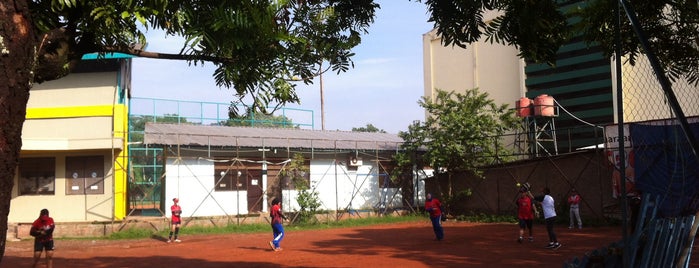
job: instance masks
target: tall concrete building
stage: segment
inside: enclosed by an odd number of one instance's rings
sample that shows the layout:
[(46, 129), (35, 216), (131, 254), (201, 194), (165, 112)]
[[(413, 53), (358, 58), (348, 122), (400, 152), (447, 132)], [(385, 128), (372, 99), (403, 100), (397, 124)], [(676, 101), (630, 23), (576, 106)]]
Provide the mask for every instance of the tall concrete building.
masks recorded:
[[(514, 149), (532, 156), (570, 152), (582, 147), (602, 144), (604, 137), (603, 126), (618, 123), (616, 92), (615, 59), (605, 56), (600, 47), (585, 42), (581, 36), (576, 36), (558, 50), (555, 66), (525, 62), (519, 58), (515, 47), (488, 43), (481, 41), (470, 45), (465, 49), (457, 47), (444, 47), (434, 30), (423, 35), (424, 55), (425, 97), (432, 97), (435, 89), (458, 91), (477, 87), (482, 91), (488, 92), (497, 103), (505, 103), (514, 108), (517, 101), (523, 97), (533, 100), (544, 94), (552, 97), (555, 101), (554, 116), (530, 116), (522, 118), (522, 126), (513, 144)], [(626, 59), (622, 59), (622, 79), (624, 115), (624, 122), (634, 122), (670, 118), (674, 116), (668, 107), (665, 97), (645, 56), (641, 55), (632, 66)], [(687, 116), (699, 116), (699, 92), (696, 87), (681, 79), (673, 83), (673, 88)], [(585, 4), (583, 0), (564, 1), (560, 7), (566, 9)], [(485, 15), (485, 21), (495, 18), (495, 12)]]

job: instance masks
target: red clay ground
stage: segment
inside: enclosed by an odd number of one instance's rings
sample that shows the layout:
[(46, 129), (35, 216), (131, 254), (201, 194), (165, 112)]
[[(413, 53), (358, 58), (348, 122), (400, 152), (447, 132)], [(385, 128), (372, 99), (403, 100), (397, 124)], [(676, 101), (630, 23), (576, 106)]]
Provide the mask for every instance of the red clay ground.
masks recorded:
[[(223, 267), (451, 267), (477, 266), (482, 267), (561, 267), (564, 261), (620, 239), (621, 233), (619, 227), (592, 227), (581, 230), (570, 230), (563, 226), (557, 226), (556, 230), (563, 247), (555, 251), (543, 248), (547, 242), (545, 228), (541, 225), (535, 226), (535, 242), (516, 243), (517, 229), (516, 224), (480, 224), (457, 222), (445, 222), (445, 241), (435, 241), (428, 219), (423, 222), (309, 231), (294, 231), (292, 227), (286, 226), (286, 236), (282, 242), (283, 251), (273, 252), (269, 247), (268, 242), (272, 236), (271, 232), (262, 234), (243, 234), (182, 236), (183, 243), (167, 244), (159, 236), (154, 239), (110, 241), (56, 240), (54, 268), (107, 267), (191, 267), (200, 268)], [(6, 252), (0, 267), (32, 267), (32, 241), (7, 242)], [(699, 267), (699, 255), (695, 255), (691, 267)], [(697, 247), (692, 252), (697, 253)]]

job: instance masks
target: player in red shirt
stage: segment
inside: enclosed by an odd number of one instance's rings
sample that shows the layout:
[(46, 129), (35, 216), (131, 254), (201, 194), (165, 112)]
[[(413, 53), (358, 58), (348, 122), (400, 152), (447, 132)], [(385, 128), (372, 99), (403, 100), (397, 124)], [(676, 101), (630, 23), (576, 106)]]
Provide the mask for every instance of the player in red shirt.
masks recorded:
[(40, 212), (40, 216), (34, 221), (30, 230), (30, 235), (35, 236), (34, 251), (34, 263), (33, 267), (37, 267), (39, 261), (43, 250), (46, 250), (46, 256), (47, 268), (53, 268), (53, 263), (52, 259), (54, 248), (54, 242), (52, 234), (55, 228), (55, 224), (53, 218), (49, 217), (49, 211), (43, 208)]
[(171, 207), (171, 230), (169, 234), (168, 241), (167, 240), (168, 243), (172, 242), (173, 235), (174, 233), (174, 241), (178, 243), (182, 241), (178, 239), (178, 235), (181, 223), (181, 216), (180, 216), (182, 212), (181, 208), (178, 204), (179, 200), (178, 198), (173, 198), (174, 203)]
[(534, 216), (536, 212), (536, 208), (534, 205), (532, 196), (528, 189), (522, 187), (519, 192), (519, 197), (517, 201), (518, 210), (519, 236), (518, 241), (520, 244), (523, 240), (524, 229), (528, 229), (529, 233), (529, 241), (533, 243), (533, 231), (532, 229)]
[(426, 197), (425, 210), (429, 212), (430, 219), (432, 223), (433, 229), (437, 240), (440, 241), (444, 238), (444, 233), (443, 229), (441, 225), (442, 209), (442, 205), (440, 201), (436, 198), (432, 197), (431, 193), (428, 193)]
[(271, 226), (273, 231), (273, 240), (269, 242), (270, 247), (275, 251), (281, 251), (280, 243), (284, 236), (284, 229), (282, 223), (283, 220), (287, 218), (285, 216), (282, 212), (281, 203), (278, 198), (274, 198), (272, 202), (272, 206), (270, 209)]

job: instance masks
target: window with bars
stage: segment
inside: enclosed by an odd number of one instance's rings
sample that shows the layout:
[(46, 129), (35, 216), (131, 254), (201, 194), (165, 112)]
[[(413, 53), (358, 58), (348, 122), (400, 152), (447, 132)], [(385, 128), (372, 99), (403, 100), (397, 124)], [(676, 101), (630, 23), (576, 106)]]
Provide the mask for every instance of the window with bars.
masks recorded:
[(247, 190), (247, 184), (249, 173), (247, 169), (242, 169), (239, 167), (231, 167), (229, 163), (221, 162), (215, 162), (214, 167), (214, 175), (215, 191), (241, 191)]

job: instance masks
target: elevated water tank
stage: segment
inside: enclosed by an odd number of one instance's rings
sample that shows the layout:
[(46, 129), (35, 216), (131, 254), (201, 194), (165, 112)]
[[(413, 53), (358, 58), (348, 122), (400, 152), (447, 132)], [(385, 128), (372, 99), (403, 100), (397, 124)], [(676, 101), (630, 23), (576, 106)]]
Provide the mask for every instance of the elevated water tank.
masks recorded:
[(532, 115), (533, 111), (532, 100), (526, 97), (523, 97), (516, 101), (516, 115), (519, 117), (527, 117)]
[(541, 94), (534, 99), (534, 115), (539, 116), (551, 117), (555, 116), (554, 102), (554, 98), (553, 97), (546, 94)]

